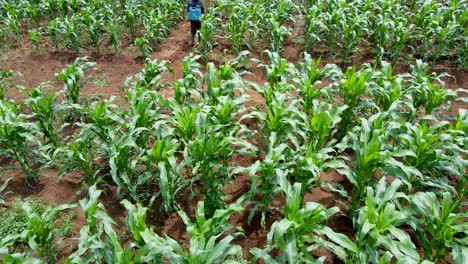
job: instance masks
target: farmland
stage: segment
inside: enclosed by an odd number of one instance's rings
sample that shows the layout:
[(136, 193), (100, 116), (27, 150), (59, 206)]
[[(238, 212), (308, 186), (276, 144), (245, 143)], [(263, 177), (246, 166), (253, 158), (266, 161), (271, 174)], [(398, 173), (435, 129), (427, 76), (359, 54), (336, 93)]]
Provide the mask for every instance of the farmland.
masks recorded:
[(184, 1), (80, 0), (5, 0), (0, 5), (0, 261), (9, 263), (468, 263), (467, 217), (468, 169), (467, 55), (468, 1), (339, 0), (325, 1), (262, 0), (206, 1), (199, 40), (195, 47), (190, 46), (190, 26)]

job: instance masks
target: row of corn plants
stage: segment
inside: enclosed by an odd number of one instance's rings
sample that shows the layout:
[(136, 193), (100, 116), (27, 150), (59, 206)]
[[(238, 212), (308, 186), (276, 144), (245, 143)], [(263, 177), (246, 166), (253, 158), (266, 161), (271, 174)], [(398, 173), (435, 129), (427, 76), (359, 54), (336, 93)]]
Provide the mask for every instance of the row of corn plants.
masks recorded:
[[(8, 97), (8, 89), (17, 89), (8, 81), (14, 73), (4, 71), (1, 85), (4, 95), (0, 101), (0, 155), (10, 161), (11, 166), (23, 169), (27, 185), (41, 179), (41, 169), (58, 170), (59, 182), (73, 170), (82, 175), (82, 187), (89, 195), (78, 204), (85, 213), (87, 224), (81, 228), (78, 245), (70, 256), (59, 258), (60, 243), (51, 227), (57, 214), (77, 205), (63, 205), (48, 208), (40, 217), (24, 206), (29, 223), (22, 233), (14, 233), (0, 240), (1, 257), (10, 264), (23, 261), (87, 263), (95, 262), (116, 263), (242, 263), (261, 259), (267, 263), (322, 263), (326, 258), (317, 254), (317, 249), (326, 250), (345, 263), (431, 263), (450, 258), (456, 263), (464, 263), (468, 252), (466, 220), (468, 119), (467, 111), (462, 108), (452, 114), (451, 105), (456, 101), (466, 102), (463, 89), (450, 90), (445, 83), (446, 74), (431, 73), (429, 65), (419, 59), (406, 74), (394, 74), (391, 64), (384, 62), (378, 67), (367, 65), (342, 69), (333, 63), (323, 66), (307, 54), (296, 65), (272, 51), (265, 51), (267, 59), (256, 64), (267, 72), (264, 84), (249, 82), (245, 67), (250, 61), (248, 52), (243, 52), (236, 58), (217, 65), (212, 63), (200, 64), (201, 56), (191, 55), (184, 58), (181, 78), (172, 83), (165, 83), (162, 74), (171, 71), (166, 61), (147, 60), (143, 69), (137, 74), (128, 78), (123, 87), (127, 107), (115, 103), (114, 98), (99, 100), (83, 97), (80, 93), (95, 65), (82, 57), (56, 75), (64, 84), (63, 90), (58, 92), (44, 84), (33, 89), (21, 88), (28, 94), (25, 100)], [(126, 220), (131, 239), (123, 241), (115, 229), (116, 220), (109, 217), (98, 198), (105, 186), (115, 186), (119, 200), (129, 213)], [(248, 224), (268, 231), (266, 245), (242, 251), (235, 239), (243, 235), (242, 227), (230, 225), (231, 215), (243, 213)], [(187, 227), (188, 241), (179, 241), (154, 229), (146, 218), (147, 211), (161, 216), (176, 213)], [(339, 199), (330, 206), (307, 200), (306, 196), (321, 189), (332, 190)], [(249, 189), (233, 199), (226, 186), (236, 184), (241, 175), (248, 177)], [(352, 225), (351, 235), (332, 229), (333, 217), (346, 217)], [(323, 181), (323, 173), (336, 171), (346, 179), (342, 182)], [(194, 216), (187, 213), (192, 201), (198, 204)], [(167, 89), (175, 91), (172, 98), (163, 97), (161, 91)], [(239, 158), (250, 159), (250, 164), (238, 164)], [(261, 98), (265, 103), (252, 102), (253, 96)], [(285, 204), (280, 206), (274, 201), (285, 199)]]
[(157, 47), (169, 33), (171, 28), (183, 19), (185, 8), (185, 4), (179, 1), (170, 0), (158, 1), (137, 1), (69, 0), (57, 1), (43, 0), (39, 1), (19, 0), (11, 0), (0, 3), (0, 17), (2, 21), (0, 27), (2, 42), (12, 42), (7, 39), (12, 39), (19, 45), (23, 44), (24, 31), (36, 48), (40, 48), (42, 42), (50, 41), (57, 51), (62, 48), (70, 48), (77, 52), (83, 49), (88, 49), (98, 53), (108, 46), (112, 46), (117, 54), (121, 50), (123, 41), (138, 46), (143, 56), (147, 56), (152, 49)]
[(327, 48), (329, 53), (341, 55), (343, 62), (348, 62), (363, 52), (373, 52), (376, 64), (383, 60), (391, 60), (396, 61), (409, 59), (412, 64), (415, 58), (420, 58), (434, 63), (441, 60), (450, 60), (462, 68), (467, 68), (466, 49), (466, 29), (467, 23), (466, 16), (467, 2), (463, 0), (439, 1), (365, 1), (357, 0), (349, 1), (345, 0), (319, 1), (310, 1), (305, 5), (304, 20), (305, 49), (310, 52), (317, 48)]
[(265, 48), (278, 52), (282, 50), (286, 40), (293, 41), (306, 52), (310, 53), (314, 52), (325, 53), (334, 58), (340, 57), (343, 63), (349, 63), (364, 56), (368, 53), (373, 54), (376, 67), (384, 60), (396, 62), (401, 61), (412, 64), (418, 59), (434, 63), (447, 60), (463, 69), (467, 67), (466, 45), (467, 11), (468, 4), (465, 0), (437, 1), (404, 1), (382, 0), (377, 1), (357, 0), (342, 0), (324, 1), (320, 0), (302, 1), (281, 0), (269, 1), (262, 0), (250, 1), (240, 0), (234, 1), (216, 0), (216, 8), (210, 9), (203, 19), (203, 26), (201, 32), (202, 40), (199, 48), (201, 55), (207, 56), (215, 44), (222, 43), (234, 54), (244, 49), (254, 50), (258, 47)]

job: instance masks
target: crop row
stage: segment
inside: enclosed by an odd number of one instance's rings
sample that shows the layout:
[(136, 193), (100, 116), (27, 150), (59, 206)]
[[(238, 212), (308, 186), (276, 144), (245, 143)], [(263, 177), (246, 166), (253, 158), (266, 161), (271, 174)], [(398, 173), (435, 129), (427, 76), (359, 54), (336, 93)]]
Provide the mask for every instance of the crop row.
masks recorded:
[(56, 1), (46, 0), (36, 1), (14, 0), (0, 2), (0, 39), (4, 42), (10, 38), (15, 40), (21, 46), (23, 42), (23, 32), (26, 28), (29, 38), (37, 49), (48, 35), (56, 50), (65, 47), (69, 47), (78, 52), (82, 49), (89, 49), (99, 52), (103, 42), (113, 46), (116, 53), (119, 53), (123, 39), (128, 40), (143, 50), (147, 50), (151, 47), (156, 47), (169, 33), (171, 28), (183, 18), (185, 10), (185, 2), (171, 0), (153, 1), (138, 1), (68, 0)]
[(286, 39), (290, 38), (307, 52), (317, 52), (328, 54), (333, 57), (340, 57), (344, 63), (352, 62), (353, 58), (369, 53), (373, 54), (375, 65), (379, 65), (382, 60), (398, 61), (403, 60), (413, 64), (417, 58), (435, 63), (444, 60), (449, 60), (463, 69), (467, 67), (467, 51), (468, 5), (465, 0), (438, 1), (368, 0), (341, 0), (325, 1), (317, 0), (303, 1), (281, 0), (268, 1), (262, 0), (251, 1), (241, 0), (235, 1), (217, 0), (218, 9), (211, 9), (203, 18), (201, 54), (207, 55), (215, 43), (222, 41), (228, 44), (233, 52), (238, 52), (246, 47), (251, 50), (257, 45), (279, 53), (282, 49)]

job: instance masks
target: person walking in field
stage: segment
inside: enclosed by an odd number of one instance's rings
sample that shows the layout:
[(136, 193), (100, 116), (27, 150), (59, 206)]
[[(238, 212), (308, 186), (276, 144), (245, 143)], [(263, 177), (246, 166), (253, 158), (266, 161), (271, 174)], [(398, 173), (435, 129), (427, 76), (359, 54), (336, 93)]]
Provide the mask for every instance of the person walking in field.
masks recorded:
[(195, 36), (196, 34), (198, 35), (198, 39), (200, 42), (200, 36), (196, 33), (200, 30), (201, 26), (201, 15), (204, 14), (204, 7), (202, 1), (203, 0), (189, 0), (188, 8), (187, 6), (189, 16), (189, 20), (191, 23), (191, 43), (193, 47), (195, 44)]

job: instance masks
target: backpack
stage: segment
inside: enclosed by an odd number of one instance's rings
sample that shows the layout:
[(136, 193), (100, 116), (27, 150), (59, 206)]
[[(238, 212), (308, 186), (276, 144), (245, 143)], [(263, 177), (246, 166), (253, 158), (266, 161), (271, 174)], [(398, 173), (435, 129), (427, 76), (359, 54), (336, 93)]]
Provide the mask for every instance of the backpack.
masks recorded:
[(200, 21), (201, 14), (202, 12), (201, 5), (197, 5), (189, 4), (189, 21)]

